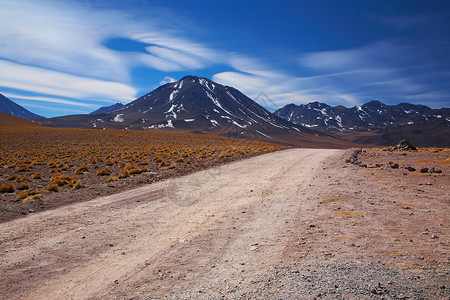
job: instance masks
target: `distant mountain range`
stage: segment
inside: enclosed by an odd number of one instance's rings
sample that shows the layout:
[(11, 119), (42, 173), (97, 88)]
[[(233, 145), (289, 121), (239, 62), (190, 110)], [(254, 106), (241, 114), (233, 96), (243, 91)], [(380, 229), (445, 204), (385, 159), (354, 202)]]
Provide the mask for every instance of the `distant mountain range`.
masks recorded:
[(393, 145), (406, 138), (418, 146), (423, 147), (439, 146), (444, 147), (450, 147), (450, 108), (432, 109), (423, 105), (416, 105), (405, 103), (390, 106), (377, 101), (371, 101), (363, 105), (347, 108), (343, 106), (332, 107), (323, 103), (315, 102), (300, 105), (290, 104), (277, 110), (274, 114), (290, 122), (300, 125), (331, 133), (336, 137), (340, 137), (352, 142), (360, 144), (387, 145)]
[(8, 98), (1, 94), (0, 95), (0, 112), (1, 112), (18, 117), (25, 119), (33, 119), (44, 118), (41, 116), (33, 113), (21, 106), (17, 104)]
[(194, 76), (186, 76), (178, 81), (164, 85), (126, 105), (111, 109), (109, 108), (94, 112), (88, 115), (76, 115), (45, 119), (38, 121), (43, 125), (59, 127), (96, 128), (136, 130), (144, 130), (155, 129), (217, 135), (228, 137), (274, 142), (292, 145), (312, 145), (313, 139), (315, 145), (325, 147), (334, 143), (344, 145), (339, 141), (333, 141), (329, 135), (306, 127), (293, 124), (276, 116), (234, 88), (221, 85), (208, 79)]
[(438, 123), (444, 126), (450, 126), (450, 108), (432, 109), (423, 105), (416, 105), (405, 103), (389, 106), (375, 100), (362, 105), (349, 108), (342, 106), (337, 106), (333, 107), (323, 103), (315, 102), (300, 105), (290, 104), (282, 108), (277, 110), (274, 114), (292, 123), (309, 127), (316, 127), (331, 130), (345, 131), (352, 130), (358, 130), (362, 131), (367, 130), (386, 129), (390, 127), (397, 127), (406, 125)]
[[(436, 146), (441, 147), (450, 147), (450, 108), (432, 109), (423, 105), (416, 105), (404, 103), (390, 106), (377, 101), (371, 101), (365, 104), (349, 108), (342, 106), (333, 107), (323, 103), (315, 102), (300, 105), (290, 104), (272, 113), (232, 87), (221, 85), (208, 79), (194, 76), (186, 76), (178, 81), (163, 85), (151, 92), (125, 105), (119, 103), (99, 109), (88, 114), (64, 116), (53, 118), (42, 118), (34, 121), (40, 124), (54, 127), (135, 130), (160, 130), (207, 134), (238, 138), (280, 143), (294, 146), (313, 147), (346, 147), (358, 145), (394, 145), (404, 138), (410, 139), (413, 144), (420, 147)], [(34, 114), (0, 94), (0, 111), (23, 118), (34, 119), (41, 117)]]

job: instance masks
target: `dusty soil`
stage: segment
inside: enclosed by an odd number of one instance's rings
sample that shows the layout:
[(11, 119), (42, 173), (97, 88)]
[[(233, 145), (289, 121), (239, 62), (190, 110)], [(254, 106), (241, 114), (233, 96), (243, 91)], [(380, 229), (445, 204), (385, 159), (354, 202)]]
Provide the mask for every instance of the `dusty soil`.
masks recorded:
[[(0, 299), (7, 299), (214, 299), (218, 298), (301, 299), (446, 299), (450, 298), (449, 275), (449, 222), (450, 152), (387, 152), (369, 149), (359, 154), (358, 159), (369, 166), (365, 168), (344, 162), (353, 151), (304, 149), (292, 149), (268, 154), (210, 169), (186, 176), (158, 182), (121, 193), (38, 213), (0, 224)], [(403, 169), (407, 165), (439, 168), (443, 173), (421, 173)], [(399, 168), (393, 169), (388, 162), (398, 162)]]
[[(109, 176), (97, 176), (96, 173), (105, 166), (94, 165), (92, 172), (88, 172), (76, 176), (82, 181), (82, 188), (74, 190), (67, 186), (59, 188), (58, 192), (50, 192), (44, 191), (50, 182), (51, 174), (47, 166), (35, 166), (35, 171), (42, 175), (42, 178), (34, 180), (31, 184), (34, 186), (29, 190), (33, 189), (46, 192), (39, 199), (29, 202), (25, 202), (16, 198), (20, 190), (17, 190), (12, 193), (0, 193), (0, 222), (8, 221), (26, 216), (31, 214), (53, 209), (75, 203), (91, 200), (99, 197), (113, 194), (170, 178), (178, 177), (225, 164), (234, 161), (250, 158), (260, 154), (248, 153), (243, 155), (218, 159), (211, 159), (199, 160), (189, 164), (178, 164), (177, 168), (171, 169), (168, 167), (160, 167), (155, 164), (150, 164), (146, 165), (150, 171), (139, 174), (133, 175), (126, 178), (112, 182), (105, 182)], [(17, 174), (14, 169), (4, 169), (0, 173), (0, 183), (14, 182), (8, 179), (12, 174)], [(124, 170), (116, 166), (107, 167), (115, 174), (121, 173)]]

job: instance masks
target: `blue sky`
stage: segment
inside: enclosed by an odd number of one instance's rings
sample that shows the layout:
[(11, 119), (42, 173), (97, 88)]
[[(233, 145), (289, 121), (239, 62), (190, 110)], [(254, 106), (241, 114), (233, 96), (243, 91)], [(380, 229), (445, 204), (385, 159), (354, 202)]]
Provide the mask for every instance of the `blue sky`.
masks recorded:
[(33, 112), (47, 117), (90, 112), (100, 107), (118, 102), (127, 103), (165, 83), (177, 80), (186, 75), (195, 75), (209, 78), (222, 84), (233, 86), (255, 100), (262, 92), (271, 99), (270, 109), (278, 108), (290, 103), (300, 104), (315, 101), (350, 107), (376, 99), (388, 104), (404, 102), (427, 105), (434, 108), (450, 107), (450, 1), (379, 0), (251, 1), (210, 1), (78, 0), (53, 1), (49, 0), (1, 0), (0, 8), (0, 92)]

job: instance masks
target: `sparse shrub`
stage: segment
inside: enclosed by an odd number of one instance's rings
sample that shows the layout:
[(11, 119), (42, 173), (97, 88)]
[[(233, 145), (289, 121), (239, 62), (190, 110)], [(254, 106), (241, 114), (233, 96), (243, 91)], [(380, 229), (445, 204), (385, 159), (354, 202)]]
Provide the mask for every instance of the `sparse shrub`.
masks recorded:
[(184, 161), (183, 157), (179, 156), (181, 157), (176, 158), (175, 162), (184, 162)]
[(29, 195), (34, 195), (41, 194), (46, 192), (46, 190), (43, 191), (39, 190), (31, 190), (30, 192), (29, 190)]
[(87, 165), (83, 165), (79, 167), (75, 170), (75, 174), (78, 175), (82, 174), (86, 172), (88, 172), (88, 167)]
[(391, 146), (389, 147), (387, 147), (381, 148), (381, 151), (387, 151), (391, 152), (395, 150), (395, 148)]
[(31, 195), (27, 197), (24, 199), (23, 200), (24, 203), (30, 202), (38, 200), (41, 200), (41, 194), (34, 194), (36, 195)]
[(75, 177), (71, 179), (70, 184), (71, 190), (73, 190), (83, 187), (79, 178)]
[(27, 191), (22, 191), (18, 193), (16, 197), (17, 197), (18, 200), (22, 200), (26, 198), (29, 195)]
[(14, 186), (10, 183), (6, 183), (0, 186), (0, 193), (13, 193), (15, 190)]
[(30, 180), (26, 177), (19, 177), (14, 180), (14, 181), (19, 183)]
[(155, 163), (159, 163), (163, 162), (163, 159), (161, 157), (157, 156), (151, 160)]
[(8, 180), (14, 181), (18, 179), (19, 177), (20, 179), (20, 176), (16, 174), (13, 175), (8, 178)]
[(33, 178), (31, 179), (41, 179), (42, 177), (40, 173), (33, 173), (31, 177)]
[(177, 167), (177, 164), (174, 162), (170, 164), (169, 169), (173, 169)]
[(25, 181), (23, 182), (19, 185), (18, 190), (26, 190), (30, 188), (29, 183), (28, 181)]
[(130, 163), (127, 163), (124, 167), (125, 170), (128, 171), (133, 169), (137, 169), (137, 166), (134, 165)]
[(113, 176), (109, 177), (106, 181), (107, 182), (113, 182), (119, 180), (118, 176)]
[(46, 190), (50, 192), (58, 192), (58, 184), (55, 183), (51, 183), (47, 186)]
[(63, 165), (59, 168), (59, 171), (62, 171), (60, 172), (65, 171), (69, 169), (69, 166), (65, 164)]
[(129, 177), (129, 173), (126, 171), (123, 172), (117, 176), (119, 177), (117, 178), (121, 179)]
[(106, 176), (111, 175), (112, 172), (106, 167), (105, 168), (97, 172), (97, 176)]
[(71, 179), (69, 175), (65, 174), (61, 174), (57, 173), (51, 177), (51, 183), (54, 183), (58, 185), (59, 186), (63, 186), (69, 183)]
[(147, 166), (143, 166), (145, 167), (142, 167), (140, 171), (141, 171), (141, 173), (145, 172), (149, 172), (149, 170)]
[(135, 167), (135, 168), (127, 170), (128, 174), (130, 175), (141, 174), (141, 170), (139, 168)]

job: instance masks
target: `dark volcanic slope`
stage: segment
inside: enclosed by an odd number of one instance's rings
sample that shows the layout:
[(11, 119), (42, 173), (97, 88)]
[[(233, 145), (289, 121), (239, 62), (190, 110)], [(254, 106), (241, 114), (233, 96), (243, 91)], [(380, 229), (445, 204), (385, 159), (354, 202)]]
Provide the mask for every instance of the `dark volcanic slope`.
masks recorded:
[(14, 116), (26, 119), (33, 119), (42, 118), (42, 116), (33, 113), (29, 111), (23, 107), (17, 104), (8, 98), (0, 94), (0, 112), (8, 114)]
[(115, 104), (108, 106), (101, 107), (98, 109), (90, 113), (91, 114), (95, 114), (104, 113), (118, 109), (124, 106), (122, 103), (115, 103)]
[(342, 147), (339, 141), (332, 139), (325, 134), (291, 123), (276, 116), (234, 88), (221, 85), (210, 80), (193, 76), (187, 76), (176, 82), (166, 84), (122, 107), (105, 113), (86, 115), (69, 116), (44, 120), (42, 124), (60, 127), (104, 128), (145, 130), (154, 129), (174, 130), (188, 132), (201, 133), (295, 145), (329, 147), (333, 145)]

